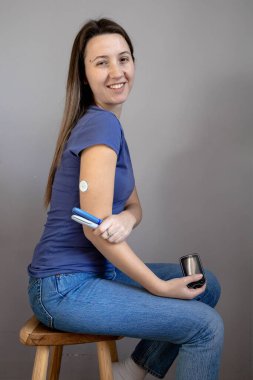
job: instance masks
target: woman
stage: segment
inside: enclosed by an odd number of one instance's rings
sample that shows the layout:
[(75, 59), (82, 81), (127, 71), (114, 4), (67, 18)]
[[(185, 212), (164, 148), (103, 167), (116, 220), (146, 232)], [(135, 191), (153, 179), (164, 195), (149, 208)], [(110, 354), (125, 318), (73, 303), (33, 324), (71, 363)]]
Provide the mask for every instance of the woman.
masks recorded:
[[(45, 200), (50, 207), (45, 228), (28, 269), (30, 277), (29, 290), (30, 303), (37, 318), (46, 325), (65, 331), (128, 336), (141, 339), (131, 356), (122, 362), (113, 365), (114, 379), (142, 380), (148, 372), (159, 378), (163, 378), (177, 356), (177, 380), (209, 380), (217, 379), (223, 339), (223, 323), (214, 308), (220, 295), (219, 283), (211, 273), (207, 273), (207, 284), (198, 289), (188, 289), (187, 284), (200, 279), (201, 274), (182, 278), (179, 266), (171, 264), (144, 264), (125, 241), (134, 228), (140, 223), (142, 215), (126, 140), (119, 120), (122, 108), (132, 88), (135, 69), (133, 47), (128, 35), (121, 26), (108, 19), (90, 20), (79, 32), (74, 42), (70, 62), (64, 116), (49, 176)], [(71, 221), (71, 210), (75, 205), (104, 220), (102, 224), (94, 230)]]

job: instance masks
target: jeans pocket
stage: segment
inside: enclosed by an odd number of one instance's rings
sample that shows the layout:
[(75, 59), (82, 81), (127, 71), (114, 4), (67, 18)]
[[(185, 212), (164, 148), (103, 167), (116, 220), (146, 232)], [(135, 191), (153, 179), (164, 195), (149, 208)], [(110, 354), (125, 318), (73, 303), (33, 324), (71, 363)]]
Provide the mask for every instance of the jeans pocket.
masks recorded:
[(55, 288), (59, 296), (63, 298), (68, 298), (72, 300), (80, 300), (80, 296), (83, 301), (85, 300), (87, 303), (90, 299), (90, 295), (98, 285), (104, 278), (104, 274), (99, 274), (91, 272), (80, 272), (82, 273), (61, 274), (55, 275)]
[(53, 318), (50, 314), (46, 309), (42, 301), (42, 291), (41, 291), (43, 279), (39, 278), (30, 278), (29, 284), (28, 287), (28, 294), (30, 305), (37, 319), (47, 326), (53, 328)]
[(65, 297), (69, 292), (77, 290), (80, 286), (84, 286), (85, 283), (93, 277), (94, 277), (94, 274), (84, 273), (71, 273), (69, 274), (59, 274), (55, 276), (55, 280), (56, 290), (59, 295), (63, 297)]

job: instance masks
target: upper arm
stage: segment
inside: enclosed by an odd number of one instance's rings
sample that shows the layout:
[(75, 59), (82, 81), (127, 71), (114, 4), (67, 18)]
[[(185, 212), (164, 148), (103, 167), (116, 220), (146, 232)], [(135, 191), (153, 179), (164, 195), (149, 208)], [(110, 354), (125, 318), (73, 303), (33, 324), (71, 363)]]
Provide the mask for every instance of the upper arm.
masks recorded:
[(131, 204), (138, 204), (139, 207), (141, 207), (140, 202), (137, 191), (136, 186), (135, 186), (133, 191), (127, 201), (125, 205), (125, 207), (129, 206)]
[(86, 211), (102, 219), (112, 214), (112, 210), (114, 190), (115, 168), (116, 170), (117, 155), (115, 151), (106, 145), (94, 145), (82, 151), (80, 162), (80, 181), (85, 180), (88, 184), (88, 189), (85, 193), (80, 191), (80, 207)]

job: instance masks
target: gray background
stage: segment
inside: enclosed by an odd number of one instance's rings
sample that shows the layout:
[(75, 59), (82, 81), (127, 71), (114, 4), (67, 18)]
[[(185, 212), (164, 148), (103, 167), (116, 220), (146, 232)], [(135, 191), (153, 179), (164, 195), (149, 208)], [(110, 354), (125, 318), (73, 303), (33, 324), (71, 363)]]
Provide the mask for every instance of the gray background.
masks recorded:
[[(226, 334), (221, 374), (221, 380), (249, 380), (251, 369), (252, 282), (251, 278), (252, 226), (252, 172), (253, 66), (252, 33), (253, 1), (160, 0), (120, 1), (51, 0), (37, 1), (0, 0), (1, 71), (0, 102), (1, 118), (0, 159), (1, 181), (1, 253), (0, 380), (27, 380), (31, 373), (34, 350), (18, 343), (18, 328), (31, 314), (26, 295), (27, 278), (26, 266), (30, 262), (34, 246), (39, 238), (45, 218), (42, 202), (44, 188), (63, 110), (66, 76), (72, 42), (81, 25), (89, 18), (105, 16), (113, 18), (124, 26), (132, 38), (135, 46), (137, 72), (135, 87), (122, 115), (122, 122), (132, 154), (137, 185), (144, 212), (143, 224), (131, 235), (130, 244), (144, 261), (177, 262), (179, 256), (195, 251), (200, 253), (204, 264), (217, 274), (222, 284), (223, 294), (218, 309), (225, 321)], [(62, 379), (97, 379), (96, 353), (93, 345), (71, 347), (65, 350)], [(118, 344), (121, 358), (129, 354), (137, 341), (127, 338)], [(173, 379), (173, 371), (165, 379)]]

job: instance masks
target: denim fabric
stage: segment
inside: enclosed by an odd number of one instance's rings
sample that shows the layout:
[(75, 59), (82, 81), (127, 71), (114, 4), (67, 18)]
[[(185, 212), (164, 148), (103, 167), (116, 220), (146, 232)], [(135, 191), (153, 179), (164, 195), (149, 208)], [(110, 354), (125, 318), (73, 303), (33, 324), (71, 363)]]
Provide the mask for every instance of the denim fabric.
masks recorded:
[[(220, 287), (214, 275), (206, 270), (207, 290), (195, 300), (183, 300), (160, 297), (152, 295), (117, 269), (103, 274), (85, 273), (59, 274), (41, 279), (30, 278), (29, 287), (29, 296), (32, 309), (39, 320), (49, 326), (63, 331), (118, 335), (142, 339), (137, 345), (132, 355), (134, 361), (156, 377), (163, 378), (177, 356), (176, 380), (217, 380), (223, 341), (223, 322), (218, 313), (213, 309), (218, 301), (220, 294)], [(179, 265), (173, 264), (146, 264), (159, 277), (166, 280), (182, 276)]]

